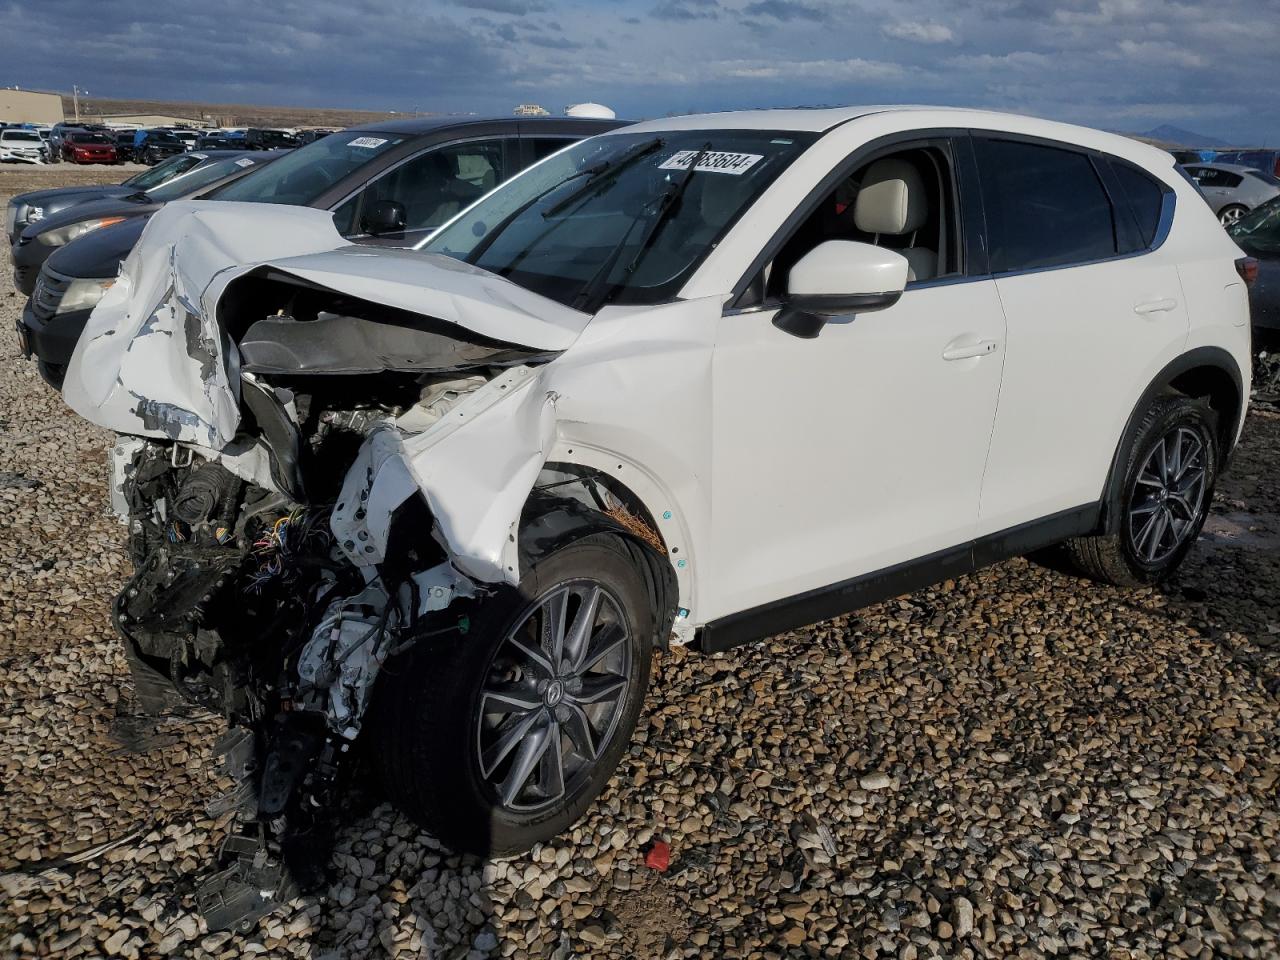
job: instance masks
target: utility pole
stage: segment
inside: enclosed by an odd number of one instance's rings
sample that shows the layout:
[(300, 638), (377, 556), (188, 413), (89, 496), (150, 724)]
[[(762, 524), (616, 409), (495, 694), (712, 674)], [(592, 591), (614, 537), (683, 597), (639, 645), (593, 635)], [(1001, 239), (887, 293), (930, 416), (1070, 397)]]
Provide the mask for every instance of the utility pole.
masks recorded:
[[(73, 100), (75, 119), (78, 123), (80, 119), (80, 114), (78, 102), (79, 89), (77, 85), (73, 85)], [(88, 90), (83, 91), (88, 94)]]

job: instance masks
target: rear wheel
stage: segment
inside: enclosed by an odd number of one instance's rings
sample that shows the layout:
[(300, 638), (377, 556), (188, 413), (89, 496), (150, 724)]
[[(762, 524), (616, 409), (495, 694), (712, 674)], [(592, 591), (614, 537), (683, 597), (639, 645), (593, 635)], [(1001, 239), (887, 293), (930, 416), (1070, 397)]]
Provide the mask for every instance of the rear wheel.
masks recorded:
[(1145, 415), (1127, 455), (1125, 479), (1116, 505), (1117, 519), (1113, 533), (1070, 540), (1066, 548), (1076, 566), (1088, 576), (1117, 585), (1133, 586), (1160, 582), (1174, 573), (1197, 538), (1207, 515), (1217, 474), (1216, 417), (1204, 402), (1180, 396), (1157, 400)]
[(1242, 205), (1237, 204), (1233, 204), (1222, 208), (1219, 212), (1219, 220), (1223, 226), (1230, 226), (1238, 221), (1248, 212), (1248, 208)]
[(655, 628), (644, 580), (617, 537), (594, 534), (553, 553), (525, 574), (518, 591), (486, 601), (469, 634), (430, 649), (421, 645), (387, 666), (377, 705), (380, 727), (375, 758), (392, 801), (455, 850), (482, 855), (514, 854), (557, 835), (577, 820), (606, 785), (631, 736), (648, 682)]

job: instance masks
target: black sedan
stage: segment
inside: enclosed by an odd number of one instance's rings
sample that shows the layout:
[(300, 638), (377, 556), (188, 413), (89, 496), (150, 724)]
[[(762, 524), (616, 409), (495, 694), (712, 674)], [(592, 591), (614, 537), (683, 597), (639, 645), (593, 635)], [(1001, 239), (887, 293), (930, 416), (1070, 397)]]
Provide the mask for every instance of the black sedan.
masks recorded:
[(70, 357), (93, 308), (115, 281), (121, 264), (141, 235), (150, 216), (137, 216), (92, 233), (55, 251), (42, 266), (18, 326), (19, 342), (26, 357), (36, 357), (40, 375), (53, 387), (60, 389)]
[(240, 178), (274, 160), (279, 154), (272, 152), (226, 152), (199, 153), (200, 161), (184, 173), (152, 189), (83, 202), (30, 224), (22, 231), (12, 249), (15, 286), (24, 294), (31, 295), (41, 265), (55, 250), (93, 231), (131, 218), (150, 214), (171, 200), (197, 198), (216, 188)]
[(208, 159), (206, 155), (198, 153), (186, 153), (169, 159), (118, 184), (72, 186), (34, 191), (13, 197), (7, 204), (5, 230), (10, 245), (16, 244), (21, 233), (30, 224), (55, 215), (76, 204), (112, 197), (122, 197), (153, 189), (187, 171)]
[(340, 233), (354, 241), (394, 246), (412, 246), (473, 201), (534, 162), (574, 142), (623, 125), (621, 121), (550, 117), (485, 119), (430, 118), (375, 123), (335, 133), (292, 151), (260, 174), (209, 193), (210, 199), (287, 204), (331, 210)]
[(1257, 260), (1257, 274), (1250, 290), (1250, 297), (1254, 345), (1273, 353), (1280, 348), (1280, 197), (1260, 206), (1244, 216), (1229, 228), (1230, 235), (1243, 250)]

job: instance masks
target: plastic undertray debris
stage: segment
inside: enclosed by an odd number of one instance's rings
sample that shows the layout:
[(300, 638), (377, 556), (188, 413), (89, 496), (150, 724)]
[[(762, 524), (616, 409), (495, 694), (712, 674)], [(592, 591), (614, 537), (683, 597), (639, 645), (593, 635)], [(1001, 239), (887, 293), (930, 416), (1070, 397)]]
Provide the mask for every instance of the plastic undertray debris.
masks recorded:
[(297, 889), (281, 859), (271, 853), (262, 837), (231, 833), (224, 842), (219, 860), (231, 865), (211, 876), (196, 892), (197, 907), (211, 931), (226, 930), (248, 931), (257, 921), (296, 895)]

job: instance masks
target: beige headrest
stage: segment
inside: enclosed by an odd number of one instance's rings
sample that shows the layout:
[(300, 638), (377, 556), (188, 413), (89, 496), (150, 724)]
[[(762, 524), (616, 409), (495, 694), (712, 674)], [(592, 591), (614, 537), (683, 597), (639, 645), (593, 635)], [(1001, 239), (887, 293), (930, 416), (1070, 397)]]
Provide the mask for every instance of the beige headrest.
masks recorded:
[(875, 162), (867, 171), (856, 199), (854, 216), (856, 228), (866, 233), (896, 235), (910, 233), (923, 225), (928, 215), (926, 195), (920, 174), (913, 165), (903, 160), (888, 158)]

